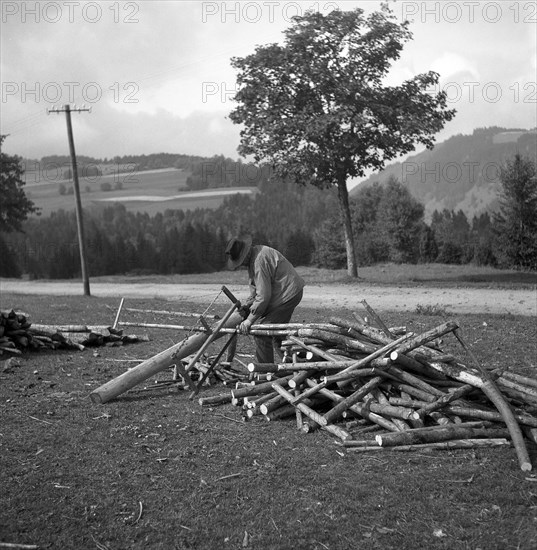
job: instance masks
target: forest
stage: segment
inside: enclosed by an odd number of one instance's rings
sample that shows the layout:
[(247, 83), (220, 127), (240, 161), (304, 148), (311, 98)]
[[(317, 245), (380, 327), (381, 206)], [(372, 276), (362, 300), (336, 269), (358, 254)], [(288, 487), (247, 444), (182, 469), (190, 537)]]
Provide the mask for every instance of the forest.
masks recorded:
[[(227, 241), (234, 233), (251, 232), (256, 243), (270, 245), (280, 250), (296, 265), (312, 265), (335, 269), (344, 268), (346, 260), (341, 223), (335, 190), (271, 180), (269, 171), (257, 171), (259, 191), (255, 198), (237, 195), (227, 198), (219, 209), (198, 209), (194, 211), (166, 210), (153, 216), (129, 212), (120, 204), (103, 208), (91, 208), (84, 211), (86, 245), (90, 275), (199, 273), (222, 270), (225, 264), (224, 251)], [(396, 178), (390, 177), (386, 182), (363, 186), (352, 196), (351, 207), (358, 261), (361, 266), (382, 262), (474, 264), (536, 270), (537, 262), (535, 223), (530, 227), (530, 238), (516, 256), (510, 243), (501, 240), (510, 218), (508, 195), (504, 196), (504, 212), (493, 214), (485, 212), (469, 220), (463, 211), (436, 210), (429, 221), (425, 221), (424, 208)], [(80, 277), (80, 266), (75, 213), (60, 210), (47, 217), (32, 216), (23, 223), (22, 231), (0, 234), (1, 276), (58, 279)], [(210, 167), (213, 173), (226, 169), (228, 174), (248, 173), (241, 167), (230, 167), (219, 156)], [(203, 166), (199, 161), (192, 177), (208, 186), (212, 183), (202, 174)], [(528, 191), (534, 200), (525, 216), (534, 218), (537, 196), (534, 182)], [(535, 173), (535, 163), (518, 159), (527, 167)]]

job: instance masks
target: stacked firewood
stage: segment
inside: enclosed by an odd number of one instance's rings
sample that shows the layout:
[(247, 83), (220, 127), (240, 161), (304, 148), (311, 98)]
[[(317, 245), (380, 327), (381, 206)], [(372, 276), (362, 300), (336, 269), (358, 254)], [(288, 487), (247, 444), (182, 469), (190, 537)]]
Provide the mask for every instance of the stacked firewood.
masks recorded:
[[(526, 446), (527, 441), (537, 442), (537, 379), (517, 375), (505, 370), (490, 371), (483, 368), (463, 339), (457, 323), (450, 321), (421, 334), (408, 333), (403, 327), (389, 329), (375, 314), (375, 327), (356, 314), (353, 320), (334, 318), (324, 325), (261, 325), (252, 327), (252, 333), (283, 337), (284, 361), (273, 364), (249, 363), (247, 368), (252, 378), (250, 382), (240, 382), (230, 392), (198, 399), (201, 405), (233, 404), (241, 408), (244, 420), (259, 415), (271, 421), (296, 415), (299, 429), (306, 433), (319, 429), (332, 433), (341, 445), (354, 452), (391, 449), (402, 450), (421, 448), (454, 448), (493, 445), (514, 445), (522, 470), (532, 469)], [(450, 333), (459, 341), (464, 351), (465, 362), (441, 350), (439, 339)]]
[(66, 325), (44, 325), (32, 324), (27, 313), (10, 310), (0, 312), (0, 356), (4, 354), (15, 354), (19, 355), (24, 351), (33, 351), (43, 349), (70, 349), (83, 350), (87, 347), (106, 345), (119, 345), (132, 342), (147, 341), (147, 337), (142, 337), (130, 335), (124, 335), (123, 331), (106, 326)]
[(12, 311), (0, 311), (0, 355), (7, 353), (20, 353), (18, 346), (28, 346), (29, 340), (27, 337), (27, 330), (31, 324), (26, 313)]

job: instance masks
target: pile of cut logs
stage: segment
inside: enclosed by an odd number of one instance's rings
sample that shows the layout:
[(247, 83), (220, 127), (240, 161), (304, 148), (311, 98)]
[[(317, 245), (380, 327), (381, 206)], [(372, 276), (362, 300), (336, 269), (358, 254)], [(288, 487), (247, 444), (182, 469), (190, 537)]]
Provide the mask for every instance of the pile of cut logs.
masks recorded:
[[(314, 325), (253, 325), (252, 333), (283, 337), (284, 358), (280, 363), (268, 364), (251, 363), (246, 366), (252, 378), (249, 382), (238, 382), (235, 389), (222, 394), (199, 398), (199, 404), (208, 406), (230, 403), (241, 408), (244, 420), (259, 415), (270, 421), (296, 415), (299, 429), (306, 433), (320, 428), (336, 436), (338, 442), (352, 452), (433, 448), (447, 449), (486, 446), (514, 445), (522, 471), (529, 471), (532, 467), (526, 444), (537, 443), (537, 379), (517, 375), (505, 370), (490, 371), (483, 368), (465, 342), (456, 322), (450, 321), (420, 334), (409, 333), (402, 327), (389, 329), (375, 313), (375, 327), (356, 314), (353, 320), (331, 318), (329, 323)], [(457, 339), (465, 352), (465, 362), (443, 352), (439, 346), (440, 338), (450, 333)]]
[(19, 355), (26, 350), (55, 349), (70, 349), (83, 350), (87, 347), (106, 345), (120, 345), (131, 342), (146, 341), (148, 338), (129, 335), (123, 335), (123, 331), (106, 326), (66, 325), (48, 325), (32, 324), (27, 313), (10, 311), (0, 311), (0, 356), (4, 354)]

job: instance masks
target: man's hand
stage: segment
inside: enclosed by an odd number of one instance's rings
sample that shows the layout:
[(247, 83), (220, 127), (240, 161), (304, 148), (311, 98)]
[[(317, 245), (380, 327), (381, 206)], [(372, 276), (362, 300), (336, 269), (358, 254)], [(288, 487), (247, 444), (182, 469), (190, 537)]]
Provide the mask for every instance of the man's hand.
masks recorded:
[(248, 334), (252, 325), (252, 322), (247, 319), (240, 323), (239, 328), (239, 332), (242, 334)]
[(246, 305), (242, 305), (238, 310), (239, 314), (243, 317), (243, 319), (247, 318), (250, 313), (250, 307)]

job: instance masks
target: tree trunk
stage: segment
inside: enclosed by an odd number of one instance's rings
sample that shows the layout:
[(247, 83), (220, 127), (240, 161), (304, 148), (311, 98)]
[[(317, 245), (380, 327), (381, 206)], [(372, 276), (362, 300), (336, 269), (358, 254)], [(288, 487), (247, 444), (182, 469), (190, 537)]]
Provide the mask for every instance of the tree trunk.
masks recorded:
[(343, 224), (345, 240), (347, 260), (347, 271), (349, 276), (356, 278), (358, 277), (357, 263), (354, 245), (354, 241), (349, 203), (349, 199), (348, 190), (346, 184), (346, 179), (342, 178), (337, 182), (338, 196), (338, 200)]

